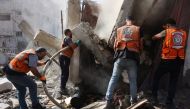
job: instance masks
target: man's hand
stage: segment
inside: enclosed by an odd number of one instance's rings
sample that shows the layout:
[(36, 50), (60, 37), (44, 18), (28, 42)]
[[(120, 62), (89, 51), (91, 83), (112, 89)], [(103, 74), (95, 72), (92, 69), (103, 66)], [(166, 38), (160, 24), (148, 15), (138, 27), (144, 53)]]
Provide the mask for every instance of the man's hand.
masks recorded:
[(81, 44), (81, 40), (78, 40), (74, 43), (77, 44), (79, 46)]
[(46, 84), (46, 77), (45, 76), (41, 76), (39, 79), (44, 83)]

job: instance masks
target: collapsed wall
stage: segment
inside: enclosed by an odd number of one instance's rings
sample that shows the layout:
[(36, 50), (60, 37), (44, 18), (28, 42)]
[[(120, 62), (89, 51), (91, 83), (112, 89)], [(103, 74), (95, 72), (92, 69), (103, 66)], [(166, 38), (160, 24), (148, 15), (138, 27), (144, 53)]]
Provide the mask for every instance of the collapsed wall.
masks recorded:
[(72, 31), (74, 35), (78, 39), (82, 41), (82, 43), (80, 51), (80, 68), (79, 75), (83, 83), (88, 86), (91, 91), (94, 91), (98, 93), (105, 94), (106, 89), (110, 78), (110, 74), (112, 69), (112, 53), (105, 48), (100, 44), (100, 40), (94, 33), (92, 29), (88, 24), (89, 23), (82, 23), (72, 30)]

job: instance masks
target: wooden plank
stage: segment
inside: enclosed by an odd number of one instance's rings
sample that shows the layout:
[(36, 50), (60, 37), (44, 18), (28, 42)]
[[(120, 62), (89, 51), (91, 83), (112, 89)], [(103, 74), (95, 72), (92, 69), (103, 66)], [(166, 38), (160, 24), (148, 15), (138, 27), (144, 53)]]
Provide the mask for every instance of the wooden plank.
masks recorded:
[(129, 107), (126, 109), (136, 109), (141, 106), (145, 104), (145, 102), (146, 104), (148, 100), (146, 99), (144, 99), (140, 101)]

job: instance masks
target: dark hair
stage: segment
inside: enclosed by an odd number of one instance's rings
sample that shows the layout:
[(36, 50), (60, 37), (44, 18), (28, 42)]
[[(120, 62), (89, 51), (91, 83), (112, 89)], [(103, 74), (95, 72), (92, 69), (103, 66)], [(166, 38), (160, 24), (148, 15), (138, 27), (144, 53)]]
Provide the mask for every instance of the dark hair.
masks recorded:
[(64, 32), (65, 35), (70, 32), (72, 31), (69, 29), (65, 29)]
[(165, 20), (164, 25), (168, 24), (172, 25), (176, 25), (176, 21), (172, 18), (169, 18)]
[(134, 21), (134, 18), (132, 16), (128, 16), (127, 15), (126, 20)]
[(46, 52), (48, 51), (46, 49), (42, 47), (38, 47), (38, 49), (37, 47), (35, 51), (37, 52), (35, 53)]

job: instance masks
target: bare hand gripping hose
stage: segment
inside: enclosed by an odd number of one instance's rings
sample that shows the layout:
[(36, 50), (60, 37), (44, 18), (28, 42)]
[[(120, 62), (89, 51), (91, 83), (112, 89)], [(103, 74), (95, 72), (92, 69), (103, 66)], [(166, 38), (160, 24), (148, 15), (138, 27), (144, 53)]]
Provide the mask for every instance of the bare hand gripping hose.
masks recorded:
[[(63, 48), (57, 52), (51, 57), (50, 56), (50, 61), (47, 62), (43, 69), (43, 70), (42, 74), (45, 75), (47, 69), (50, 65), (52, 61), (52, 59), (53, 61), (55, 57), (60, 54), (60, 52), (64, 51), (69, 48), (68, 46)], [(43, 88), (46, 94), (51, 101), (57, 106), (62, 109), (66, 109), (66, 108), (55, 100), (49, 93), (47, 89), (46, 84), (42, 82), (43, 86)]]

